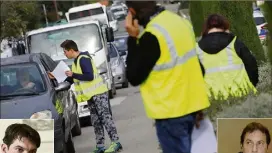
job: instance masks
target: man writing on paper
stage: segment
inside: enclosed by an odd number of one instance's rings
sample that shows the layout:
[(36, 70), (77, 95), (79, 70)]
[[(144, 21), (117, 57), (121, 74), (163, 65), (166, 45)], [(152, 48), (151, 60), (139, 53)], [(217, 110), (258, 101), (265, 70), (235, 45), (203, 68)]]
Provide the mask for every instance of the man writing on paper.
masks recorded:
[[(114, 153), (121, 150), (122, 147), (119, 141), (119, 137), (117, 133), (117, 129), (116, 128), (109, 109), (107, 87), (103, 82), (102, 78), (99, 75), (97, 70), (88, 52), (79, 52), (77, 45), (73, 40), (65, 40), (61, 45), (64, 51), (65, 56), (69, 59), (75, 59), (72, 65), (72, 71), (66, 71), (65, 74), (69, 77), (65, 80), (71, 83), (74, 83), (77, 102), (83, 102), (87, 101), (88, 103), (91, 114), (92, 123), (94, 127), (94, 131), (96, 136), (96, 144), (97, 142), (96, 148), (92, 153)], [(112, 142), (109, 148), (106, 150), (104, 146), (104, 140), (105, 142), (104, 133), (104, 126)], [(50, 78), (54, 79), (53, 73), (49, 73)]]

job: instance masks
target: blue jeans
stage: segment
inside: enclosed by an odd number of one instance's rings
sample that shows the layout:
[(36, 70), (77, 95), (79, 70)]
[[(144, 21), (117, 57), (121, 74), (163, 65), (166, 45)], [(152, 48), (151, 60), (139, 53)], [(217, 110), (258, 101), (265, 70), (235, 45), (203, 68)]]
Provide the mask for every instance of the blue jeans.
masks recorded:
[(157, 134), (163, 153), (190, 153), (191, 151), (191, 136), (193, 128), (195, 124), (196, 118), (196, 114), (194, 113), (188, 115), (176, 118), (156, 120), (156, 126)]

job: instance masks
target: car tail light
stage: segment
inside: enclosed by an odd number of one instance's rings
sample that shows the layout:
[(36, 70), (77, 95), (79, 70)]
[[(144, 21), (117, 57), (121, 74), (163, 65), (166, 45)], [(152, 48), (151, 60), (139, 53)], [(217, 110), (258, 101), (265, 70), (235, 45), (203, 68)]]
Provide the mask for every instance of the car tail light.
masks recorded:
[(269, 24), (264, 24), (266, 25), (261, 26), (261, 29), (267, 29), (267, 25)]

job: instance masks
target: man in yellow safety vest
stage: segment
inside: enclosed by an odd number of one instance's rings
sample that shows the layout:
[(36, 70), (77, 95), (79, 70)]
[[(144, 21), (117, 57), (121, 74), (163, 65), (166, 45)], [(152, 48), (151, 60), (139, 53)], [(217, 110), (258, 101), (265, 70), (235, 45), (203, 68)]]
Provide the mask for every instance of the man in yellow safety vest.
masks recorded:
[[(140, 90), (145, 108), (148, 117), (154, 119), (158, 138), (164, 153), (189, 153), (191, 149), (191, 134), (196, 121), (196, 116), (198, 112), (209, 107), (210, 103), (205, 88), (205, 84), (200, 64), (195, 50), (196, 42), (192, 26), (187, 20), (157, 5), (155, 1), (126, 1), (129, 11), (126, 20), (126, 29), (129, 35), (128, 42), (127, 71), (127, 76), (130, 83), (134, 86), (140, 85)], [(139, 25), (144, 26), (144, 31), (139, 35)]]
[[(65, 56), (69, 59), (75, 59), (72, 65), (72, 71), (66, 71), (67, 79), (65, 80), (71, 83), (74, 83), (75, 89), (76, 98), (78, 103), (82, 102), (87, 101), (90, 109), (91, 115), (92, 125), (94, 126), (94, 130), (96, 137), (96, 144), (97, 142), (96, 148), (92, 153), (114, 153), (121, 150), (122, 146), (119, 141), (119, 139), (115, 125), (111, 114), (109, 109), (107, 87), (104, 83), (101, 76), (98, 73), (98, 71), (94, 64), (92, 59), (88, 52), (79, 52), (77, 45), (73, 40), (66, 40), (60, 45), (63, 49)], [(110, 146), (106, 151), (104, 144), (105, 139), (104, 136), (104, 126), (112, 142)], [(52, 74), (50, 72), (49, 75), (53, 78)]]

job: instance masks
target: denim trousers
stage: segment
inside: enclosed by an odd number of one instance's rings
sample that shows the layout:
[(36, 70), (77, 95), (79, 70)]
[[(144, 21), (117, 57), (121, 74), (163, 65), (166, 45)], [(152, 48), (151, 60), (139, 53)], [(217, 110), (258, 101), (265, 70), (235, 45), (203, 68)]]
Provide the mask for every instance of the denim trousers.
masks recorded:
[(155, 123), (157, 134), (163, 153), (190, 153), (191, 151), (191, 137), (194, 125), (195, 125), (196, 119), (196, 115), (197, 114), (194, 113), (184, 116), (176, 118), (164, 119), (156, 120)]

